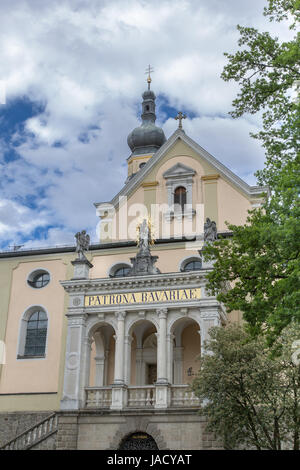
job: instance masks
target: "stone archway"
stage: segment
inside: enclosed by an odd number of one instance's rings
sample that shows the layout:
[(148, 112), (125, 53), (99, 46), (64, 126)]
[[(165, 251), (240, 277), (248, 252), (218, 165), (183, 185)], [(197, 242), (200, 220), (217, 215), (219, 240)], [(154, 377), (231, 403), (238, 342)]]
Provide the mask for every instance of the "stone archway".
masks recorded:
[(155, 441), (152, 436), (144, 432), (135, 432), (126, 436), (121, 442), (118, 450), (158, 450), (158, 447)]
[(129, 436), (137, 433), (146, 434), (150, 435), (155, 442), (158, 449), (163, 450), (167, 449), (166, 443), (159, 428), (156, 423), (152, 423), (147, 417), (141, 416), (135, 415), (137, 416), (126, 417), (125, 422), (121, 424), (119, 428), (113, 438), (110, 445), (109, 450), (116, 450), (120, 449), (121, 443)]

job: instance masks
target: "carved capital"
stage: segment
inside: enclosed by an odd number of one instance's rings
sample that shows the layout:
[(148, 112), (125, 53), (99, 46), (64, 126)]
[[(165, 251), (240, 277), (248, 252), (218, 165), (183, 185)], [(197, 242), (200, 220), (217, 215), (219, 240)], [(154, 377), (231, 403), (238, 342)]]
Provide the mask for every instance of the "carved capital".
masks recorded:
[(156, 311), (159, 318), (159, 319), (163, 318), (166, 319), (167, 317), (168, 309), (166, 308), (159, 308), (161, 309), (157, 309)]
[(120, 311), (116, 311), (115, 313), (115, 317), (116, 317), (118, 321), (124, 321), (126, 316), (126, 311), (124, 310)]

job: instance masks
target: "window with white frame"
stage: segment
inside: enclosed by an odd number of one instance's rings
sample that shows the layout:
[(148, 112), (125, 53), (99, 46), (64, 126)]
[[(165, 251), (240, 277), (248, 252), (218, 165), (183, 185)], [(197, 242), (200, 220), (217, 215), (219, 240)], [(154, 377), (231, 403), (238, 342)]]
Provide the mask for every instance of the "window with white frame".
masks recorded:
[(193, 178), (196, 173), (193, 169), (181, 163), (178, 163), (162, 174), (166, 181), (167, 193), (167, 198), (169, 209), (166, 215), (170, 219), (174, 216), (192, 216), (196, 213), (192, 206), (193, 200)]
[(35, 306), (28, 309), (23, 316), (21, 323), (19, 345), (18, 358), (32, 358), (45, 357), (48, 326), (48, 317), (45, 309), (39, 306)]

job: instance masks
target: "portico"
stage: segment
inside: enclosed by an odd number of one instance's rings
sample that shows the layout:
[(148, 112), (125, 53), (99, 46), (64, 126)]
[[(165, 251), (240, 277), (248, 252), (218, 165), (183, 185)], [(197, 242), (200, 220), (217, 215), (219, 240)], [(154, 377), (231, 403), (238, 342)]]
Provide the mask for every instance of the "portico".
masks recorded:
[[(137, 277), (132, 276), (112, 279), (76, 279), (61, 282), (69, 297), (67, 346), (63, 397), (60, 407), (65, 410), (73, 410), (86, 408), (119, 410), (142, 407), (160, 409), (195, 406), (199, 402), (188, 388), (187, 377), (196, 373), (197, 367), (193, 361), (200, 355), (204, 342), (208, 337), (209, 328), (226, 322), (225, 312), (215, 298), (207, 296), (204, 288), (206, 269), (193, 272), (154, 274)], [(182, 343), (186, 327), (195, 340)]]

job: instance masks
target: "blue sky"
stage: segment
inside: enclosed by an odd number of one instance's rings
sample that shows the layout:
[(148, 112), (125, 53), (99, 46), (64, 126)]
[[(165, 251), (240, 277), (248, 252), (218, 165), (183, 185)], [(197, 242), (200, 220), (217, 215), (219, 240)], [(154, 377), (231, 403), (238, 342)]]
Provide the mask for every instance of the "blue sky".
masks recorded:
[(91, 0), (87, 2), (68, 0), (41, 2), (34, 0), (2, 0), (0, 7), (0, 57), (1, 63), (0, 86), (5, 87), (6, 103), (0, 104), (0, 251), (14, 245), (33, 247), (74, 244), (74, 233), (84, 228), (91, 234), (93, 242), (97, 242), (96, 233), (97, 218), (93, 202), (108, 201), (120, 190), (126, 178), (126, 159), (130, 153), (127, 144), (127, 135), (139, 122), (141, 95), (146, 87), (145, 70), (149, 63), (154, 67), (152, 87), (157, 97), (157, 124), (162, 126), (168, 138), (179, 124), (173, 119), (179, 109), (187, 114), (184, 126), (186, 133), (233, 171), (250, 184), (255, 184), (254, 172), (263, 165), (264, 153), (259, 144), (249, 137), (249, 132), (257, 130), (260, 124), (259, 116), (246, 116), (234, 121), (228, 114), (237, 89), (236, 84), (222, 82), (220, 74), (226, 62), (223, 53), (237, 50), (237, 24), (251, 25), (280, 34), (283, 39), (288, 37), (288, 31), (283, 25), (269, 25), (262, 16), (263, 0), (242, 1), (202, 0)]

